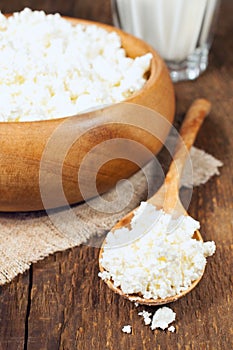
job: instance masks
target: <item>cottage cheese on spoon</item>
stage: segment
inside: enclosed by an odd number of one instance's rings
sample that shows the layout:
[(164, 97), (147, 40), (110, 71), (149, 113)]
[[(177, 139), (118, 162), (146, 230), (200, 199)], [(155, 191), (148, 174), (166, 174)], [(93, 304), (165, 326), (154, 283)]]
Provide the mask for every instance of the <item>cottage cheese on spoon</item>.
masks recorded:
[(201, 277), (206, 264), (206, 257), (213, 255), (215, 251), (215, 242), (203, 242), (192, 238), (194, 233), (200, 226), (198, 222), (189, 216), (182, 216), (177, 219), (172, 219), (170, 214), (165, 213), (163, 210), (158, 210), (152, 205), (144, 201), (137, 210), (131, 222), (131, 229), (124, 227), (108, 233), (102, 256), (101, 263), (105, 271), (98, 275), (103, 279), (112, 279), (115, 287), (120, 287), (124, 294), (138, 294), (147, 299), (165, 298), (176, 295), (188, 289), (194, 281)]

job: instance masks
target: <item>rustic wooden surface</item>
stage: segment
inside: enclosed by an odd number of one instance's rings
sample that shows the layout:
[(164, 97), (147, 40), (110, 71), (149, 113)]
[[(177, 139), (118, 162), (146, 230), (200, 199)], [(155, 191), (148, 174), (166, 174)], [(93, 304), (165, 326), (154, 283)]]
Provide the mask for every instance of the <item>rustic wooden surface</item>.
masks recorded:
[[(232, 136), (233, 124), (233, 49), (232, 45), (233, 23), (232, 19), (233, 7), (233, 0), (222, 0), (220, 19), (210, 57), (210, 63), (207, 71), (196, 81), (176, 84), (177, 108), (177, 123), (179, 124), (191, 101), (197, 97), (208, 97), (214, 105), (211, 113), (199, 134), (196, 145), (210, 153), (224, 162), (220, 177), (214, 177), (205, 185), (195, 188), (189, 210), (191, 214), (201, 222), (204, 240), (214, 239), (218, 247), (215, 256), (209, 260), (204, 278), (192, 293), (171, 305), (177, 315), (175, 334), (157, 330), (153, 332), (143, 324), (142, 320), (137, 314), (141, 309), (113, 294), (98, 278), (98, 249), (85, 246), (58, 253), (32, 266), (29, 272), (17, 277), (14, 281), (0, 289), (0, 350), (26, 349), (31, 350), (74, 350), (155, 350), (227, 350), (233, 348), (232, 268), (233, 194), (233, 140)], [(109, 23), (111, 22), (109, 2), (104, 0), (68, 1), (45, 1), (33, 1), (47, 10), (54, 11), (58, 10), (64, 14), (85, 17)], [(32, 6), (32, 1), (0, 1), (0, 8), (7, 13), (26, 6)], [(121, 327), (126, 324), (131, 324), (133, 328), (132, 335), (121, 333)]]

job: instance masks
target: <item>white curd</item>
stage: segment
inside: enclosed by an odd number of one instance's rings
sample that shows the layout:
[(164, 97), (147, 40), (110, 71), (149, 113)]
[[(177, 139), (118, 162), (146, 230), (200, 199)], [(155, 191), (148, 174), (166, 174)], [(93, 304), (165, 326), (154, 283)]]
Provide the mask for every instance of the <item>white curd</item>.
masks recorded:
[(27, 8), (20, 12), (8, 18), (0, 13), (0, 121), (27, 121), (57, 118), (76, 114), (88, 109), (102, 105), (110, 104), (124, 100), (143, 87), (146, 81), (144, 74), (149, 69), (152, 56), (150, 53), (134, 59), (127, 57), (125, 51), (121, 46), (121, 38), (114, 32), (109, 32), (95, 25), (73, 25), (58, 14), (52, 15), (47, 15), (42, 11), (33, 11)]
[(182, 216), (177, 219), (172, 219), (170, 215), (161, 210), (157, 210), (154, 206), (146, 202), (142, 202), (131, 222), (131, 229), (124, 227), (108, 233), (101, 261), (105, 271), (98, 275), (103, 279), (111, 279), (116, 287), (120, 287), (124, 294), (130, 294), (138, 293), (145, 298), (164, 298), (178, 294), (183, 291), (187, 290), (193, 281), (197, 280), (202, 274), (206, 264), (206, 257), (214, 254), (215, 250), (215, 243), (198, 241), (192, 238), (194, 233), (200, 226), (198, 222), (189, 216)]

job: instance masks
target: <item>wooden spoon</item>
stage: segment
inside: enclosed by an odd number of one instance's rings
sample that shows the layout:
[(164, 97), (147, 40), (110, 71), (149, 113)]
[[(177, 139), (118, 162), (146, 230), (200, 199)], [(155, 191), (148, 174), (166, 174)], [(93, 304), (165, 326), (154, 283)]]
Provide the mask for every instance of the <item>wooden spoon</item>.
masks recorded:
[[(175, 217), (182, 215), (188, 215), (179, 198), (179, 185), (184, 165), (188, 155), (188, 152), (193, 144), (202, 123), (209, 112), (211, 107), (210, 102), (204, 99), (197, 99), (192, 104), (187, 113), (180, 131), (181, 138), (179, 139), (173, 159), (163, 185), (161, 187), (156, 194), (155, 194), (147, 201), (154, 205), (158, 209), (162, 208), (165, 212), (170, 213)], [(146, 299), (138, 294), (124, 294), (120, 288), (115, 287), (112, 280), (104, 280), (110, 289), (131, 301), (141, 304), (154, 305), (164, 304), (172, 302), (180, 298), (190, 292), (199, 282), (202, 276), (194, 281), (188, 289), (176, 295), (162, 299), (163, 298), (153, 299)], [(115, 225), (111, 231), (113, 232), (117, 229), (129, 225), (134, 214), (134, 210), (133, 210)], [(104, 241), (99, 254), (99, 266), (101, 272), (105, 271), (104, 267), (102, 266), (101, 261), (105, 243)], [(193, 238), (202, 241), (202, 237), (199, 231), (195, 231)], [(204, 274), (204, 269), (202, 274)]]

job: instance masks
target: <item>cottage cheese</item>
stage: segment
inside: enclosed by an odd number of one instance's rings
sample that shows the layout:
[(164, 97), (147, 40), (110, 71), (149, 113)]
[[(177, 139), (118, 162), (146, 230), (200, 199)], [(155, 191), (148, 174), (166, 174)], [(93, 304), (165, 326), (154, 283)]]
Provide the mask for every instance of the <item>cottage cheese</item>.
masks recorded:
[(176, 313), (171, 309), (167, 307), (162, 307), (157, 310), (151, 318), (152, 314), (144, 310), (143, 311), (138, 313), (138, 315), (143, 317), (145, 325), (150, 325), (151, 323), (151, 329), (154, 330), (157, 328), (159, 328), (163, 330), (168, 329), (168, 331), (173, 332), (175, 331), (175, 327), (173, 326), (168, 327), (170, 326), (168, 325), (174, 321), (175, 321), (176, 315)]
[(103, 29), (94, 25), (73, 25), (64, 19), (59, 14), (47, 15), (42, 11), (33, 11), (27, 8), (20, 12), (14, 13), (12, 17), (6, 18), (0, 11), (0, 121), (26, 121), (56, 118), (72, 115), (97, 106), (110, 104), (124, 100), (143, 87), (146, 80), (144, 75), (149, 69), (152, 56), (150, 53), (134, 59), (127, 57), (125, 51), (121, 46), (121, 40), (115, 31), (110, 33)]
[(173, 325), (169, 327), (168, 326), (168, 331), (170, 331), (170, 332), (174, 333), (176, 329), (175, 328)]
[(152, 314), (144, 310), (143, 311), (138, 313), (138, 315), (143, 317), (145, 325), (147, 325), (151, 324), (151, 316)]
[[(169, 324), (175, 321), (176, 313), (171, 309), (167, 307), (162, 307), (156, 311), (152, 319), (151, 328), (153, 330), (155, 330), (157, 328), (164, 330), (168, 328)], [(174, 332), (175, 329), (173, 330), (174, 327), (169, 329), (171, 330), (169, 331)]]
[(124, 327), (123, 325), (122, 332), (129, 334), (132, 332), (132, 327), (129, 325), (125, 325)]
[(189, 216), (182, 216), (177, 219), (172, 219), (170, 215), (161, 210), (157, 210), (153, 205), (143, 202), (137, 210), (131, 224), (131, 230), (125, 227), (117, 230), (113, 233), (109, 232), (106, 238), (106, 244), (102, 256), (101, 263), (106, 271), (98, 275), (103, 279), (112, 279), (115, 287), (120, 287), (124, 294), (132, 294), (137, 293), (148, 299), (152, 298), (156, 299), (170, 297), (188, 289), (192, 282), (198, 279), (202, 274), (206, 264), (206, 257), (214, 254), (215, 250), (215, 243), (198, 241), (192, 238), (195, 231), (200, 227), (199, 223)]

